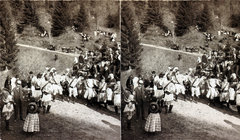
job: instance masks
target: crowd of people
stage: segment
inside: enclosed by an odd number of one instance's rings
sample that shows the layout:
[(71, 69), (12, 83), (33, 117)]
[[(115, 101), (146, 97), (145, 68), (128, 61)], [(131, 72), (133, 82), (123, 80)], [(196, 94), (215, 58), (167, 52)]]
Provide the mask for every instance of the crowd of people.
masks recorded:
[[(216, 103), (220, 103), (220, 107), (223, 108), (225, 103), (227, 110), (230, 110), (231, 106), (236, 106), (239, 113), (240, 113), (240, 84), (239, 80), (240, 50), (238, 53), (235, 48), (233, 48), (223, 54), (216, 51), (212, 51), (208, 54), (203, 54), (203, 56), (198, 58), (197, 63), (195, 68), (189, 68), (186, 73), (180, 74), (178, 67), (168, 67), (168, 69), (165, 73), (161, 73), (157, 76), (155, 71), (153, 71), (151, 76), (146, 77), (146, 76), (139, 75), (138, 77), (133, 77), (131, 74), (127, 80), (125, 92), (123, 94), (123, 104), (126, 104), (124, 108), (123, 112), (126, 112), (127, 116), (127, 125), (131, 130), (131, 120), (136, 110), (136, 116), (137, 120), (141, 115), (143, 120), (147, 120), (144, 117), (145, 104), (149, 101), (151, 102), (150, 107), (150, 114), (154, 112), (155, 114), (161, 112), (161, 109), (158, 111), (160, 107), (164, 108), (166, 114), (172, 112), (173, 106), (173, 101), (178, 101), (178, 96), (182, 93), (184, 101), (188, 100), (192, 102), (198, 103), (200, 97), (209, 99), (208, 106), (216, 106)], [(158, 115), (154, 117), (151, 115), (146, 122), (145, 130), (149, 132), (162, 131), (159, 127), (160, 120)]]
[[(1, 92), (2, 101), (1, 110), (2, 116), (4, 116), (6, 124), (6, 130), (9, 130), (9, 120), (12, 114), (15, 114), (14, 121), (15, 123), (18, 116), (18, 112), (20, 112), (20, 119), (25, 121), (23, 130), (26, 132), (34, 132), (39, 131), (39, 119), (37, 114), (40, 112), (39, 108), (42, 108), (43, 114), (49, 113), (52, 105), (57, 98), (62, 101), (66, 100), (75, 104), (76, 98), (81, 98), (87, 100), (87, 106), (92, 106), (96, 105), (100, 108), (108, 109), (108, 105), (114, 106), (116, 114), (118, 114), (118, 110), (121, 106), (120, 81), (120, 50), (116, 49), (116, 50), (107, 47), (104, 53), (90, 51), (84, 54), (80, 54), (79, 58), (75, 57), (73, 67), (65, 70), (62, 75), (58, 74), (56, 68), (47, 66), (46, 67), (44, 72), (35, 75), (32, 71), (29, 72), (27, 78), (23, 78), (18, 75), (14, 77), (8, 76), (5, 82), (4, 87)], [(25, 120), (23, 117), (23, 102), (28, 102), (29, 104), (27, 108), (28, 114)]]

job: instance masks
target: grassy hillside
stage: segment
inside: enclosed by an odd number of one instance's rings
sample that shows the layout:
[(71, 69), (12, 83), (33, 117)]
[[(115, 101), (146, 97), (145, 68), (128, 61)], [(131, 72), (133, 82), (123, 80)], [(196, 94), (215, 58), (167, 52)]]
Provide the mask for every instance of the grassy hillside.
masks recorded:
[(73, 64), (74, 56), (67, 55), (61, 54), (57, 54), (58, 56), (58, 60), (56, 61), (54, 60), (54, 56), (56, 53), (53, 51), (51, 52), (39, 50), (32, 48), (19, 47), (20, 51), (17, 58), (18, 60), (16, 63), (16, 68), (12, 70), (0, 72), (0, 76), (2, 80), (0, 82), (0, 87), (2, 88), (4, 84), (5, 78), (6, 80), (7, 75), (14, 76), (17, 74), (22, 78), (26, 78), (24, 77), (31, 71), (33, 71), (34, 76), (35, 75), (39, 73), (40, 71), (42, 74), (46, 66), (54, 67), (56, 68), (58, 73), (61, 74), (67, 69), (65, 68), (71, 68)]
[(171, 51), (154, 48), (147, 47), (143, 46), (144, 49), (142, 53), (140, 65), (142, 72), (140, 73), (151, 73), (152, 71), (156, 71), (157, 74), (161, 72), (165, 72), (169, 66), (176, 67), (178, 67), (180, 71), (181, 74), (190, 68), (195, 67), (197, 57), (198, 56), (181, 53), (180, 53), (182, 58), (179, 60), (178, 61), (178, 56), (179, 52), (175, 51)]
[(168, 69), (169, 66), (176, 67), (178, 67), (180, 71), (180, 73), (184, 73), (190, 68), (194, 68), (196, 64), (197, 58), (199, 56), (183, 53), (179, 53), (181, 54), (181, 58), (179, 61), (178, 58), (179, 52), (175, 51), (164, 50), (162, 49), (154, 48), (143, 46), (143, 51), (141, 56), (141, 60), (139, 66), (140, 66), (140, 70), (134, 70), (122, 71), (121, 74), (121, 82), (123, 86), (124, 87), (125, 87), (126, 81), (129, 75), (133, 75), (136, 76), (140, 73), (143, 77), (144, 76), (147, 74), (151, 74), (152, 71), (156, 71), (157, 74), (161, 74), (159, 73), (164, 72)]

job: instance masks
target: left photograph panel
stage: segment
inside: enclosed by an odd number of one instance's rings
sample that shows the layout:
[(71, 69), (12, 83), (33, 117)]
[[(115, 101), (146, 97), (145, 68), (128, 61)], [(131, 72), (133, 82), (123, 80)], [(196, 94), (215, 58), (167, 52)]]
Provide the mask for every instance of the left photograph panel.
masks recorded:
[(120, 60), (121, 56), (120, 37), (120, 1), (92, 1), (88, 0), (80, 1), (52, 1), (48, 0), (40, 1), (31, 1), (18, 0), (14, 1), (1, 1), (0, 6), (0, 97), (1, 122), (0, 139), (6, 140), (19, 139), (17, 140), (26, 139), (92, 139), (121, 140), (121, 124), (120, 115), (121, 109)]

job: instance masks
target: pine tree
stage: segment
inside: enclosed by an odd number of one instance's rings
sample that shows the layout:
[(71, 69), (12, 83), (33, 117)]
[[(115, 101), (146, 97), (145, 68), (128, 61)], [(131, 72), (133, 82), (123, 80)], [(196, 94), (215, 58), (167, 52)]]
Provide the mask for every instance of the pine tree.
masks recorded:
[(175, 31), (177, 36), (181, 36), (187, 32), (189, 28), (189, 27), (191, 24), (191, 20), (192, 20), (190, 8), (191, 7), (189, 3), (189, 2), (184, 1), (184, 3), (182, 0), (180, 3), (179, 1), (178, 11), (177, 9), (176, 18), (176, 26)]
[(69, 21), (70, 21), (69, 17), (66, 12), (68, 7), (67, 6), (67, 2), (60, 1), (56, 1), (58, 2), (55, 2), (55, 7), (52, 17), (52, 28), (51, 32), (53, 36), (58, 36), (64, 32), (65, 28), (65, 27), (69, 26)]
[(210, 16), (208, 5), (206, 5), (205, 3), (204, 8), (200, 17), (199, 26), (200, 24), (201, 30), (199, 31), (206, 32), (211, 25)]
[[(40, 27), (39, 21), (39, 18), (36, 10), (37, 10), (34, 2), (30, 1), (25, 1), (24, 3), (23, 16), (20, 22), (20, 24), (18, 24), (18, 33), (21, 33), (26, 26), (29, 25), (36, 27), (41, 33), (42, 31), (43, 33), (44, 29), (41, 25)], [(16, 5), (12, 7), (13, 9)]]
[(89, 27), (88, 16), (86, 12), (84, 4), (81, 4), (81, 6), (76, 19), (74, 22), (74, 26), (77, 27), (77, 32), (82, 32), (87, 28)]
[(16, 46), (15, 33), (12, 26), (12, 22), (13, 22), (11, 18), (12, 15), (10, 10), (8, 9), (11, 9), (6, 7), (10, 6), (8, 2), (0, 2), (0, 17), (1, 33), (0, 35), (1, 39), (0, 54), (1, 52), (0, 63), (1, 70), (5, 70), (6, 68), (10, 69), (14, 67), (14, 63), (17, 61), (16, 58), (17, 54), (19, 51), (18, 46)]
[(163, 15), (161, 11), (161, 2), (157, 1), (149, 1), (148, 3), (147, 14), (146, 12), (145, 17), (142, 23), (141, 24), (141, 32), (143, 32), (144, 33), (150, 25), (154, 25), (159, 27), (160, 28), (165, 29), (165, 27), (162, 22), (162, 17)]
[(138, 34), (136, 30), (135, 31), (134, 20), (134, 13), (129, 6), (129, 3), (131, 2), (124, 2), (122, 3), (121, 14), (121, 55), (122, 55), (121, 60), (121, 69), (124, 70), (133, 69), (137, 67), (140, 60), (140, 56), (142, 51), (142, 49), (140, 45), (140, 42), (138, 38)]
[(235, 28), (240, 28), (240, 15), (234, 14), (232, 14), (230, 18), (230, 27)]

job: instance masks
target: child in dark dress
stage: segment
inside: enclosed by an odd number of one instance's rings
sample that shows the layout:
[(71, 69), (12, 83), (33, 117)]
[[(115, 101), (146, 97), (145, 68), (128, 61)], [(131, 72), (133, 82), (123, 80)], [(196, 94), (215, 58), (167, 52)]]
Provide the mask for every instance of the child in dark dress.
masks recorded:
[(158, 105), (157, 102), (153, 100), (154, 101), (150, 103), (148, 114), (149, 112), (149, 114), (147, 118), (147, 120), (145, 126), (145, 130), (146, 132), (150, 132), (155, 133), (153, 132), (161, 131), (161, 120), (160, 116), (161, 110)]
[(30, 99), (30, 103), (28, 104), (27, 111), (27, 116), (24, 123), (23, 130), (25, 132), (36, 132), (40, 131), (39, 120), (39, 115), (38, 115), (40, 111), (39, 110), (37, 105), (35, 101), (35, 98), (31, 97)]

